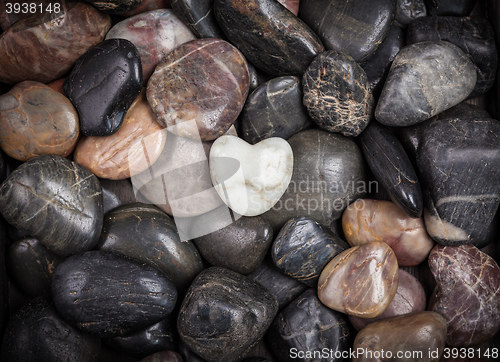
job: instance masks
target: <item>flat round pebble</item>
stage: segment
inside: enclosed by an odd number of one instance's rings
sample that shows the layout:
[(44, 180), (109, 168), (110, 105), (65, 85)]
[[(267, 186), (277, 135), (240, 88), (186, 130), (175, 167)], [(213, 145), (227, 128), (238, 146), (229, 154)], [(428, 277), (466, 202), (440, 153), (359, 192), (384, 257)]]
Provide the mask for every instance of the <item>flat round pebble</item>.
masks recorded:
[(298, 132), (306, 128), (311, 124), (309, 116), (305, 108), (302, 103), (302, 84), (299, 77), (293, 76), (276, 77), (261, 85), (249, 95), (241, 114), (241, 137), (251, 144), (257, 143), (264, 139), (272, 137), (280, 137), (286, 139)]
[(45, 84), (31, 81), (25, 81), (16, 85), (7, 93), (0, 96), (0, 147), (10, 156), (21, 161), (26, 161), (38, 155), (47, 154), (53, 154), (65, 157), (72, 152), (77, 141), (80, 131), (78, 114), (69, 99)]
[(115, 133), (121, 125), (126, 112), (140, 93), (142, 86), (142, 71), (140, 57), (137, 49), (130, 41), (123, 39), (110, 39), (99, 43), (79, 58), (63, 86), (64, 91), (79, 112), (81, 132), (87, 136), (106, 136)]
[(84, 137), (78, 142), (73, 155), (73, 160), (85, 167), (99, 177), (114, 180), (125, 179), (148, 169), (160, 156), (165, 145), (167, 134), (156, 121), (145, 95), (144, 90), (129, 108), (118, 131), (108, 137)]
[(177, 325), (181, 339), (198, 355), (210, 362), (226, 362), (242, 359), (263, 336), (277, 313), (278, 304), (275, 298), (264, 287), (247, 277), (224, 268), (212, 267), (202, 271), (191, 285), (183, 301), (179, 312)]
[(236, 0), (214, 0), (214, 9), (216, 18), (228, 39), (237, 46), (249, 61), (261, 70), (275, 76), (290, 75), (301, 75), (310, 63), (324, 48), (316, 34), (301, 20), (276, 1), (260, 0), (249, 0), (244, 2)]
[(199, 137), (202, 141), (213, 140), (224, 134), (232, 125), (241, 111), (247, 96), (249, 88), (249, 77), (248, 66), (244, 57), (236, 48), (227, 42), (219, 39), (198, 39), (183, 44), (175, 49), (164, 58), (148, 81), (147, 90), (147, 98), (160, 124), (176, 135), (195, 139)]
[(374, 99), (364, 70), (350, 56), (334, 50), (330, 50), (322, 53), (314, 59), (305, 72), (302, 79), (304, 95), (303, 102), (310, 116), (319, 127), (327, 131), (341, 133), (346, 136), (357, 136), (364, 130), (371, 118), (374, 105)]
[(188, 241), (181, 242), (175, 224), (168, 215), (153, 205), (137, 203), (131, 203), (116, 208), (104, 216), (103, 230), (97, 244), (97, 250), (113, 252), (148, 264), (164, 273), (176, 286), (178, 290), (185, 290), (196, 276), (203, 268), (203, 264), (199, 254), (192, 242)]
[(290, 276), (311, 287), (315, 287), (321, 272), (331, 259), (348, 248), (347, 243), (314, 221), (303, 217), (298, 217), (290, 220), (283, 226), (273, 242), (271, 253), (275, 265), (285, 274)]
[(354, 0), (300, 0), (299, 17), (319, 35), (326, 49), (339, 51), (348, 54), (357, 62), (366, 61), (384, 39), (391, 25), (396, 9), (396, 2), (392, 0), (378, 0), (374, 1)]
[(106, 35), (106, 40), (115, 38), (126, 39), (133, 43), (136, 47), (139, 53), (141, 61), (143, 78), (145, 81), (150, 77), (158, 63), (171, 51), (181, 44), (196, 38), (190, 30), (171, 9), (159, 9), (139, 14), (123, 20), (112, 27)]
[(15, 84), (26, 80), (30, 80), (45, 83), (58, 79), (71, 69), (78, 58), (92, 47), (102, 41), (106, 33), (111, 28), (111, 21), (109, 16), (98, 11), (89, 4), (81, 3), (70, 3), (62, 6), (62, 11), (58, 13), (45, 12), (41, 17), (33, 17), (21, 20), (0, 35), (0, 82)]
[(96, 251), (89, 251), (72, 256), (59, 264), (54, 273), (52, 284), (52, 296), (57, 311), (66, 321), (82, 330), (103, 338), (113, 337), (130, 333), (160, 321), (171, 313), (176, 303), (177, 297), (177, 292), (174, 284), (159, 271), (146, 265), (108, 252)]
[(468, 97), (474, 88), (477, 76), (475, 66), (469, 56), (454, 44), (444, 41), (416, 43), (406, 46), (398, 53), (393, 62), (375, 110), (375, 117), (381, 123), (388, 126), (407, 126), (419, 123), (459, 103)]
[(192, 30), (199, 38), (223, 38), (224, 36), (222, 31), (218, 25), (213, 10), (214, 0), (171, 0), (170, 3), (173, 9), (176, 13)]
[(465, 245), (454, 247), (437, 245), (432, 251), (429, 257), (429, 266), (437, 284), (436, 288), (429, 303), (428, 309), (438, 313), (443, 316), (447, 324), (447, 334), (446, 341), (448, 345), (458, 347), (475, 346), (485, 342), (495, 335), (500, 329), (500, 268), (493, 258), (471, 245)]
[(366, 318), (372, 318), (382, 314), (392, 301), (396, 293), (398, 285), (398, 265), (395, 254), (388, 245), (382, 242), (375, 241), (365, 245), (349, 248), (332, 259), (323, 270), (318, 281), (318, 296), (321, 302), (331, 309), (350, 315)]
[(351, 246), (365, 245), (374, 241), (380, 241), (388, 244), (394, 252), (400, 266), (415, 266), (425, 261), (434, 245), (434, 242), (427, 233), (423, 218), (412, 218), (400, 209), (397, 205), (390, 201), (366, 199), (358, 199), (345, 210), (342, 216), (342, 227), (346, 239)]
[(6, 328), (2, 344), (1, 360), (6, 362), (53, 361), (90, 362), (97, 360), (100, 353), (101, 343), (99, 339), (86, 333), (70, 325), (59, 316), (49, 298), (36, 298), (21, 307), (11, 318)]
[[(446, 323), (443, 317), (436, 313), (428, 311), (424, 311), (417, 313), (395, 317), (376, 322), (366, 327), (357, 334), (352, 348), (355, 350), (359, 349), (372, 352), (375, 355), (379, 355), (385, 350), (385, 356), (393, 355), (392, 360), (396, 361), (415, 362), (424, 362), (438, 361), (443, 354), (445, 345), (446, 333)], [(351, 359), (357, 362), (372, 360), (362, 355)], [(398, 352), (403, 354), (400, 358)]]
[(0, 187), (0, 212), (7, 221), (15, 227), (21, 229), (39, 240), (50, 250), (61, 256), (66, 256), (91, 249), (95, 246), (101, 232), (103, 219), (102, 190), (97, 177), (80, 165), (59, 156), (49, 155), (43, 155), (34, 158), (26, 162), (13, 171)]

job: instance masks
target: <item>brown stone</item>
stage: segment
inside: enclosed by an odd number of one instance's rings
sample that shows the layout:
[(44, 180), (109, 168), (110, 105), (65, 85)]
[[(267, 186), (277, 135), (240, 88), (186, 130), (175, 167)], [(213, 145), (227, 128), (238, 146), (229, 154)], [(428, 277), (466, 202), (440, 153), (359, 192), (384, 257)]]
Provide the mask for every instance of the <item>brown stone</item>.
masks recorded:
[(485, 342), (496, 334), (500, 329), (500, 269), (494, 259), (470, 244), (455, 247), (438, 245), (429, 254), (429, 267), (436, 280), (437, 286), (430, 300), (428, 309), (436, 312), (442, 315), (446, 321), (448, 329), (446, 343), (451, 346), (456, 347), (474, 346)]
[(46, 83), (59, 78), (69, 71), (79, 57), (92, 47), (103, 40), (106, 33), (110, 28), (111, 21), (109, 16), (98, 11), (89, 4), (79, 3), (63, 3), (61, 13), (47, 12), (42, 17), (31, 17), (18, 21), (0, 36), (0, 81), (5, 83), (14, 84), (26, 80), (31, 80)]
[(393, 250), (385, 243), (376, 241), (365, 245), (352, 247), (334, 257), (323, 270), (318, 281), (318, 296), (321, 302), (330, 308), (349, 315), (370, 318), (380, 315), (391, 303), (396, 293), (398, 285), (398, 265)]
[(165, 127), (169, 127), (169, 131), (181, 137), (198, 138), (198, 133), (202, 141), (214, 140), (225, 133), (232, 125), (243, 108), (249, 89), (249, 75), (248, 66), (244, 57), (235, 47), (224, 40), (206, 38), (193, 40), (181, 45), (167, 55), (164, 59), (156, 68), (147, 85), (147, 98), (160, 124)]
[(50, 87), (42, 83), (31, 81), (25, 81), (16, 85), (7, 93), (0, 97), (0, 147), (10, 156), (21, 161), (26, 161), (38, 155), (47, 154), (59, 155), (65, 157), (71, 153), (77, 141), (80, 132), (78, 115), (70, 100)]
[(403, 315), (415, 312), (420, 312), (426, 310), (426, 295), (422, 284), (411, 274), (399, 268), (399, 279), (397, 291), (391, 303), (383, 313), (374, 318), (364, 318), (349, 316), (349, 319), (351, 323), (358, 331), (370, 324), (381, 320), (396, 316)]
[(74, 161), (87, 168), (99, 177), (115, 180), (128, 178), (145, 170), (157, 160), (163, 150), (166, 140), (166, 133), (156, 121), (143, 90), (125, 115), (124, 120), (117, 132), (107, 137), (83, 137), (77, 146), (74, 155)]
[(422, 218), (412, 218), (394, 203), (389, 201), (366, 199), (358, 199), (345, 210), (342, 217), (342, 226), (346, 239), (351, 246), (363, 245), (375, 241), (379, 241), (387, 243), (393, 250), (400, 266), (415, 266), (426, 260), (431, 250), (435, 243), (428, 235)]
[(364, 351), (350, 361), (356, 362), (367, 361), (381, 361), (422, 362), (439, 361), (445, 347), (446, 331), (446, 322), (443, 317), (436, 313), (428, 311), (419, 312), (391, 318), (371, 324), (359, 332), (354, 341), (353, 349)]

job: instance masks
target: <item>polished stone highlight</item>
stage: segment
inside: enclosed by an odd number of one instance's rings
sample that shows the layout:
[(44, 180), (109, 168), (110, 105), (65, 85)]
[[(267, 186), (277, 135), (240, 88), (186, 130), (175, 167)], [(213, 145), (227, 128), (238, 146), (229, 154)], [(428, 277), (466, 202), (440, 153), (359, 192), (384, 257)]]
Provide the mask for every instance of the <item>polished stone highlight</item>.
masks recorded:
[(216, 21), (213, 9), (214, 0), (171, 0), (170, 3), (173, 9), (176, 13), (193, 32), (200, 38), (224, 38), (223, 33)]
[(392, 301), (396, 293), (398, 285), (398, 265), (395, 254), (386, 243), (375, 241), (365, 245), (352, 247), (339, 254), (328, 263), (321, 273), (318, 283), (318, 296), (322, 303), (334, 310), (351, 315), (366, 318), (373, 318), (383, 313)]

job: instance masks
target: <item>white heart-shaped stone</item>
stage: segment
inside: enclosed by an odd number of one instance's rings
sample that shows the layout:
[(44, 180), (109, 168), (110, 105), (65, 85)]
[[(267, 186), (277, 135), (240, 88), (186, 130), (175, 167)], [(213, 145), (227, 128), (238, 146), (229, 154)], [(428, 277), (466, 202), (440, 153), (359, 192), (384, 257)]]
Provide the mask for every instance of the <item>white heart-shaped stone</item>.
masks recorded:
[(246, 216), (254, 216), (262, 214), (272, 208), (279, 200), (289, 185), (293, 170), (293, 152), (288, 142), (281, 138), (275, 137), (266, 139), (252, 146), (238, 137), (225, 135), (218, 138), (212, 145), (209, 159), (211, 179), (215, 189), (226, 205), (236, 213)]

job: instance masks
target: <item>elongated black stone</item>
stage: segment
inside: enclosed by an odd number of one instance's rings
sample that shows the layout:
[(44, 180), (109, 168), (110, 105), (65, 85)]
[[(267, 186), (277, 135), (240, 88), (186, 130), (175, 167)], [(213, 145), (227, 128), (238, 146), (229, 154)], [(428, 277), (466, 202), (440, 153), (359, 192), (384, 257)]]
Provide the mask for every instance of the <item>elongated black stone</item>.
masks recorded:
[(357, 62), (362, 62), (368, 59), (384, 39), (394, 18), (396, 7), (396, 0), (374, 0), (370, 1), (360, 0), (300, 0), (299, 17), (316, 32), (327, 49), (334, 50), (348, 54)]
[[(266, 336), (271, 350), (279, 362), (291, 362), (297, 360), (299, 351), (303, 353), (318, 351), (331, 351), (334, 357), (336, 351), (342, 352), (348, 349), (352, 340), (346, 315), (328, 308), (322, 304), (318, 298), (314, 289), (308, 289), (281, 312), (275, 318)], [(341, 358), (327, 358), (321, 360), (330, 361), (341, 361)], [(311, 358), (301, 360), (320, 360)]]
[(191, 285), (182, 303), (178, 318), (177, 325), (180, 336), (187, 346), (200, 356), (210, 362), (224, 362), (240, 360), (263, 336), (276, 314), (278, 305), (276, 300), (264, 287), (247, 277), (224, 268), (213, 267), (203, 270)]
[(316, 34), (298, 18), (276, 1), (264, 0), (250, 0), (246, 1), (234, 0), (215, 0), (214, 7), (216, 19), (229, 40), (236, 45), (249, 61), (262, 70), (276, 76), (285, 75), (301, 75), (310, 63), (324, 48)]
[(470, 14), (473, 9), (475, 5), (477, 0), (424, 0), (427, 8), (430, 15), (438, 15), (442, 16), (446, 15), (453, 16), (466, 16)]
[(275, 240), (271, 251), (273, 260), (276, 266), (284, 273), (294, 278), (311, 287), (316, 286), (320, 274), (326, 264), (338, 254), (345, 250), (349, 247), (347, 243), (320, 226), (317, 222), (303, 217), (300, 217), (289, 220), (280, 231)]
[(390, 132), (384, 127), (376, 122), (372, 122), (361, 135), (361, 144), (364, 156), (371, 170), (375, 177), (386, 189), (389, 193), (392, 200), (404, 210), (409, 215), (414, 218), (420, 217), (423, 210), (423, 197), (421, 187), (416, 173), (410, 160), (403, 147), (395, 135)]
[(437, 41), (441, 40), (448, 41), (456, 45), (463, 51), (470, 56), (476, 66), (477, 76), (476, 84), (473, 90), (468, 97), (470, 98), (484, 93), (490, 89), (494, 84), (498, 63), (498, 55), (495, 43), (494, 31), (491, 24), (487, 19), (475, 16), (471, 17), (428, 17), (417, 19), (409, 25), (407, 32), (407, 40), (408, 44), (429, 41)]
[(96, 251), (89, 251), (72, 256), (59, 264), (54, 273), (52, 284), (52, 297), (58, 313), (71, 324), (87, 332), (106, 338), (128, 334), (155, 323), (167, 317), (172, 311), (175, 305), (177, 297), (177, 292), (174, 284), (159, 271), (146, 265), (108, 252)]
[(101, 344), (99, 338), (87, 334), (65, 322), (56, 312), (52, 303), (48, 298), (40, 297), (32, 300), (23, 306), (12, 316), (6, 329), (2, 344), (0, 359), (5, 362), (63, 361), (82, 362), (90, 362), (98, 360)]
[(138, 50), (130, 41), (123, 39), (110, 39), (100, 43), (93, 47), (78, 59), (73, 69), (63, 85), (64, 92), (72, 102), (79, 114), (81, 132), (87, 136), (104, 136), (112, 134), (117, 131), (123, 120), (125, 114), (142, 89), (142, 69), (140, 57)]
[(223, 38), (223, 33), (218, 26), (213, 11), (214, 0), (171, 0), (170, 5), (175, 12), (193, 31), (198, 37), (203, 38), (207, 37), (216, 38)]
[(102, 233), (97, 245), (97, 249), (117, 253), (148, 264), (163, 272), (176, 286), (180, 290), (185, 290), (196, 276), (203, 268), (201, 257), (192, 242), (188, 241), (181, 242), (175, 224), (167, 214), (155, 206), (141, 203), (125, 204), (115, 209), (105, 215)]
[(302, 89), (302, 85), (299, 77), (291, 76), (283, 76), (271, 80), (261, 85), (248, 97), (240, 118), (241, 126), (241, 137), (251, 144), (257, 143), (264, 139), (272, 137), (280, 137), (286, 139), (298, 132), (308, 127), (311, 123), (308, 113), (302, 103), (303, 94)]
[(9, 223), (41, 241), (47, 248), (59, 255), (65, 256), (88, 250), (94, 247), (100, 234), (103, 220), (102, 190), (97, 177), (85, 168), (60, 156), (50, 155), (43, 155), (34, 158), (15, 169), (3, 183), (0, 187), (0, 212)]

